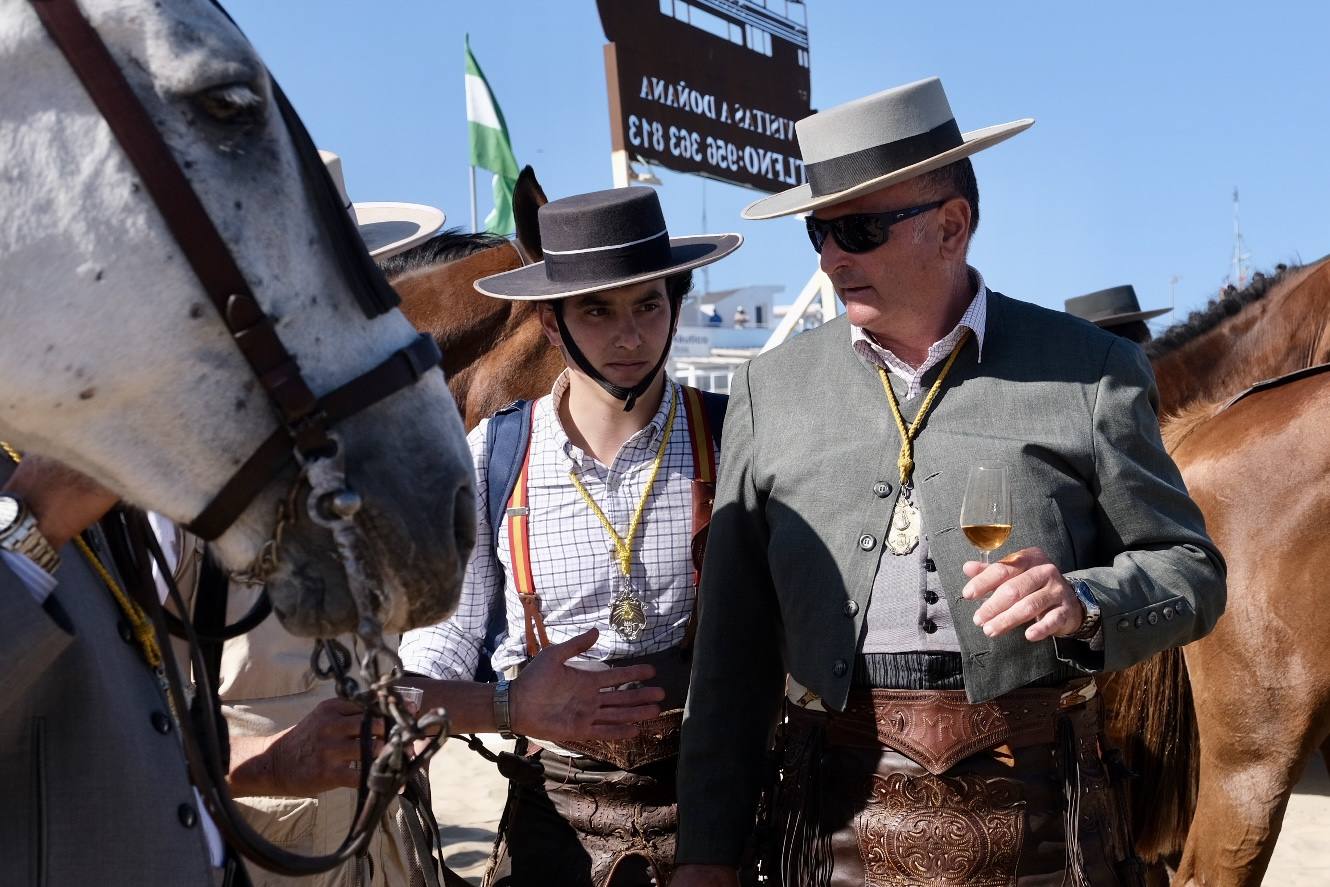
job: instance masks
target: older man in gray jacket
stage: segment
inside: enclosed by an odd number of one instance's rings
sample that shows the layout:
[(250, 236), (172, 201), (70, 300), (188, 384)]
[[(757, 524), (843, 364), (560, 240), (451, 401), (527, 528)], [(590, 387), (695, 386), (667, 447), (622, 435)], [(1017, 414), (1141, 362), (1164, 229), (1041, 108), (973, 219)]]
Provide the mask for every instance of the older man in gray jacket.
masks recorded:
[[(0, 885), (172, 885), (212, 885), (223, 877), (211, 864), (205, 828), (210, 829), (191, 784), (173, 718), (148, 659), (150, 646), (107, 582), (119, 583), (95, 527), (83, 549), (75, 541), (115, 503), (115, 496), (60, 465), (32, 457), (17, 467), (0, 455), (0, 644), (8, 666), (0, 685), (0, 779), (4, 800), (0, 807)], [(212, 853), (221, 861), (221, 840), (213, 833)]]
[[(1152, 371), (1139, 348), (1081, 321), (994, 293), (965, 258), (978, 218), (978, 190), (968, 156), (1029, 128), (1029, 119), (961, 134), (938, 80), (932, 78), (832, 108), (797, 124), (809, 183), (750, 205), (750, 219), (809, 212), (807, 232), (848, 313), (749, 363), (733, 379), (717, 498), (700, 593), (700, 620), (679, 772), (681, 824), (676, 885), (735, 884), (761, 793), (768, 798), (756, 850), (770, 883), (930, 885), (1131, 884), (1139, 876), (1104, 756), (1092, 673), (1122, 668), (1208, 632), (1224, 607), (1224, 564), (1160, 439)], [(1010, 511), (961, 520), (968, 475), (979, 464), (1006, 466)], [(996, 543), (1011, 553), (991, 565), (976, 562), (962, 525), (992, 524)], [(782, 778), (771, 780), (763, 756), (777, 722)]]

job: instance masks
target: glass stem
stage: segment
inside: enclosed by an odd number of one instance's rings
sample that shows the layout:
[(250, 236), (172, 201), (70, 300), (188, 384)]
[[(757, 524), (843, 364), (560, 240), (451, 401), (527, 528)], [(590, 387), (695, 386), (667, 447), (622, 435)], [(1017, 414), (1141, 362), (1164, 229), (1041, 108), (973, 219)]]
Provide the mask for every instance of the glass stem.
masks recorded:
[(983, 550), (981, 557), (982, 564), (986, 566), (990, 564), (990, 552), (987, 550)]

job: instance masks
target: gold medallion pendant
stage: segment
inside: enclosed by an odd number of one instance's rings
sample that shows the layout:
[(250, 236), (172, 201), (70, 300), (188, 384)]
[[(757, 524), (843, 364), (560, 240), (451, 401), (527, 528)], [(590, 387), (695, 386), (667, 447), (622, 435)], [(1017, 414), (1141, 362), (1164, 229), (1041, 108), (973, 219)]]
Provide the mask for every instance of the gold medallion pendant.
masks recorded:
[(619, 636), (629, 642), (637, 642), (646, 624), (644, 603), (640, 593), (628, 577), (621, 577), (611, 605), (609, 622)]
[(896, 501), (893, 511), (890, 529), (887, 538), (887, 545), (892, 554), (899, 556), (907, 555), (914, 551), (918, 544), (920, 536), (921, 520), (920, 512), (906, 491), (902, 491)]

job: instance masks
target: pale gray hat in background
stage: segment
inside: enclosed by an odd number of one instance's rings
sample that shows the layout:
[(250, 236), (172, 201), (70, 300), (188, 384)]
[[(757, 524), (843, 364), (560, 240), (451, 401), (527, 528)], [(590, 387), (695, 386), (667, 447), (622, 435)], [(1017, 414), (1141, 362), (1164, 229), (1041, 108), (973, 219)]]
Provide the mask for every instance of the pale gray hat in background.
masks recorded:
[(319, 153), (338, 191), (343, 204), (357, 225), (360, 235), (372, 257), (380, 262), (430, 238), (442, 228), (446, 218), (443, 211), (428, 205), (398, 202), (365, 202), (352, 204), (347, 194), (340, 157), (332, 152), (320, 149)]
[(901, 182), (936, 169), (997, 144), (1029, 128), (1036, 121), (1028, 118), (962, 133), (952, 113), (940, 80), (934, 77), (890, 89), (819, 112), (796, 122), (796, 133), (804, 164), (806, 183), (751, 203), (742, 213), (744, 218), (758, 220), (808, 212)]

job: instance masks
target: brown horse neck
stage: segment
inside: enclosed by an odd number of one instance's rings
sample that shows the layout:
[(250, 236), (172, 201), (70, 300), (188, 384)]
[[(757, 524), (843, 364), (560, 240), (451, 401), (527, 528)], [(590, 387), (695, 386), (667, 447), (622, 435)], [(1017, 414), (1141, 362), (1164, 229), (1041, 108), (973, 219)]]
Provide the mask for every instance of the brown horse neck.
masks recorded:
[(1274, 284), (1266, 296), (1239, 309), (1212, 328), (1153, 359), (1163, 414), (1175, 414), (1192, 404), (1229, 397), (1257, 382), (1301, 368), (1330, 360), (1330, 333), (1327, 329), (1327, 317), (1330, 313), (1330, 261), (1324, 260), (1296, 271)]

